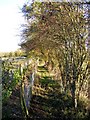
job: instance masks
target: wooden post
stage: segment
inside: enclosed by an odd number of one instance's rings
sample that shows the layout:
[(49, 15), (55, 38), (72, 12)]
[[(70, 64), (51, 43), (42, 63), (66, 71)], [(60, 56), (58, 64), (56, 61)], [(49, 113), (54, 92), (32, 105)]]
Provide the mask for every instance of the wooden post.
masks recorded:
[(30, 97), (31, 99), (30, 90), (30, 83), (27, 78), (25, 78), (24, 83), (24, 96), (26, 107), (29, 108), (30, 106)]
[(30, 76), (30, 99), (31, 101), (33, 87), (34, 83), (34, 72), (31, 71)]

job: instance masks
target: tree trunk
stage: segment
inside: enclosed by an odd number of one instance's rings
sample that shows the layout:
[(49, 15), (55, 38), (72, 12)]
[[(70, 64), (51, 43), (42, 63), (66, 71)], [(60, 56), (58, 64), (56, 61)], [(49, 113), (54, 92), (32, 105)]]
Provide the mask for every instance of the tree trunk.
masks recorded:
[(88, 99), (89, 101), (88, 106), (89, 116), (90, 114), (90, 4), (88, 4), (88, 43), (87, 47), (88, 51), (88, 72), (89, 76), (88, 81)]
[(76, 87), (75, 82), (74, 80), (71, 84), (71, 90), (72, 100), (72, 104), (74, 108), (77, 107), (76, 104), (76, 99), (75, 95)]

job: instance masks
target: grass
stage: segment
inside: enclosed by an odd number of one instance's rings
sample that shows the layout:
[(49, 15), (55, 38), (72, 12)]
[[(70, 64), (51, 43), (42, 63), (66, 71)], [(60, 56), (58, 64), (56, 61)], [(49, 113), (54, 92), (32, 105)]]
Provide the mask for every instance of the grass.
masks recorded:
[[(30, 107), (28, 111), (29, 111), (29, 118), (32, 118), (33, 120), (40, 119), (52, 119), (69, 120), (88, 120), (89, 115), (85, 107), (84, 100), (83, 102), (79, 101), (79, 105), (78, 105), (77, 109), (73, 108), (72, 98), (71, 97), (69, 93), (61, 92), (61, 87), (58, 80), (53, 80), (51, 75), (52, 74), (48, 73), (48, 70), (42, 66), (39, 66), (39, 69), (37, 74), (39, 77), (38, 83), (37, 83), (34, 85), (33, 94), (32, 98), (30, 102)], [(13, 89), (11, 94), (7, 101), (4, 103), (3, 104), (3, 120), (13, 118), (19, 118), (25, 119), (25, 117), (22, 111), (20, 101), (20, 87), (18, 83), (18, 86)], [(16, 79), (18, 78), (18, 74), (16, 74)], [(16, 82), (18, 82), (17, 80)]]

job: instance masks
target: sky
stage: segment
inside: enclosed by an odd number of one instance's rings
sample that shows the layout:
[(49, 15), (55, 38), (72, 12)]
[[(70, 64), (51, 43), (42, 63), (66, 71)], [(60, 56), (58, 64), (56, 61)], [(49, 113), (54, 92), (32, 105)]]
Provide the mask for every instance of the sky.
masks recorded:
[(20, 32), (20, 28), (21, 24), (25, 23), (24, 22), (24, 18), (22, 16), (22, 12), (21, 14), (20, 8), (22, 8), (23, 4), (27, 2), (29, 0), (0, 0), (0, 52), (9, 52), (17, 50), (19, 47), (18, 45), (20, 42), (21, 37), (19, 36), (18, 36)]
[(20, 42), (21, 37), (19, 36), (20, 32), (20, 27), (23, 22), (24, 24), (24, 18), (21, 16), (23, 15), (20, 10), (25, 2), (25, 0), (0, 0), (0, 52), (9, 52), (13, 51), (12, 52), (18, 49), (19, 47), (18, 45)]

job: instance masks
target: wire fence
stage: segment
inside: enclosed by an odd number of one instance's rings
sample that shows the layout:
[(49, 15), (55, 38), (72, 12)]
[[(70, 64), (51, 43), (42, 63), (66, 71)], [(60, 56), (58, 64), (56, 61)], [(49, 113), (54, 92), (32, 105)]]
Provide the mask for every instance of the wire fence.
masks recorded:
[[(30, 63), (27, 61), (26, 61), (22, 64), (18, 64), (16, 63), (12, 64), (11, 62), (7, 61), (2, 61), (0, 65), (0, 76), (2, 83), (3, 86), (1, 91), (2, 91), (3, 102), (6, 102), (9, 97), (11, 96), (12, 92), (18, 84), (20, 87), (20, 94), (21, 106), (24, 113), (26, 117), (29, 115), (28, 109), (30, 108), (30, 103), (32, 95), (32, 89), (34, 84), (34, 80), (35, 72), (34, 68), (35, 67), (31, 68), (30, 72), (28, 69), (28, 66), (30, 66)], [(31, 65), (32, 67), (32, 64)]]

